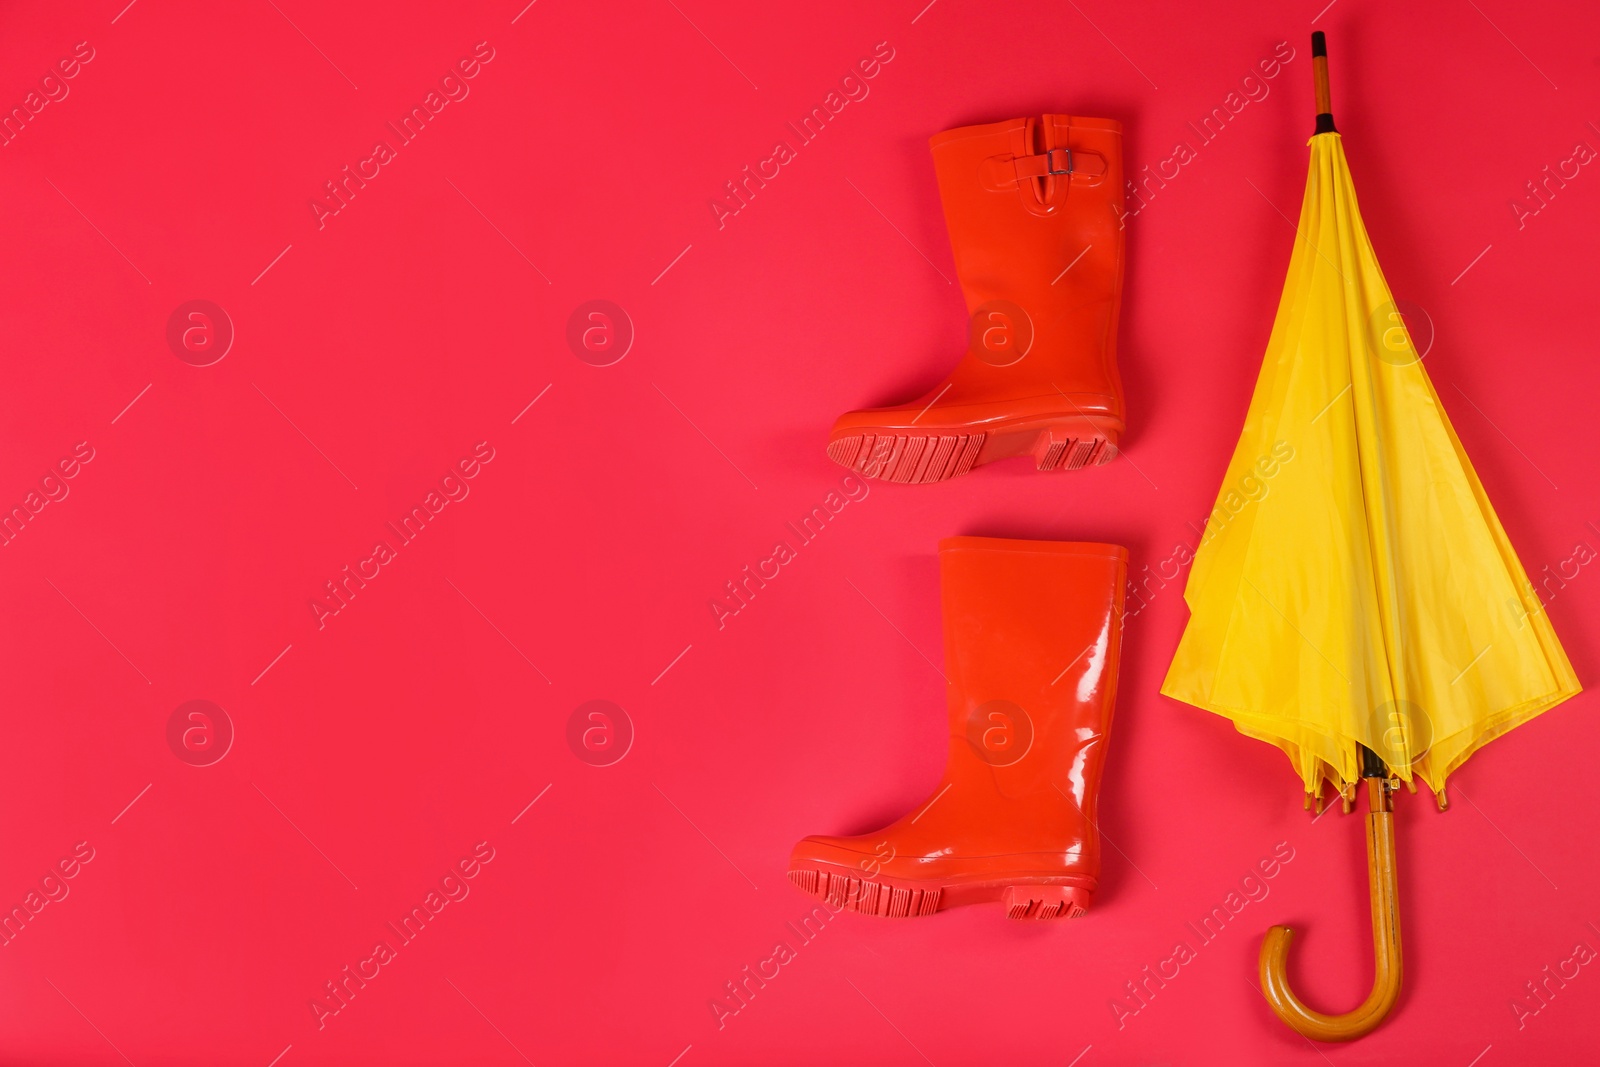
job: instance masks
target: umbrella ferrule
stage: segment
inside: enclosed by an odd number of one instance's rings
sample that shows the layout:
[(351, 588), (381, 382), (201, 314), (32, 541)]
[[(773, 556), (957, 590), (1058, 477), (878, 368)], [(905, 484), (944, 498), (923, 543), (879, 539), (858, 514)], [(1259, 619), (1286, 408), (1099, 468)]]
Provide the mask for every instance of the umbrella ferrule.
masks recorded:
[(1360, 777), (1368, 779), (1390, 777), (1390, 770), (1381, 758), (1371, 749), (1361, 744), (1360, 749), (1361, 768)]
[(1325, 35), (1320, 31), (1312, 33), (1312, 55), (1313, 77), (1317, 112), (1314, 134), (1337, 133), (1331, 112), (1331, 97), (1329, 85), (1328, 64)]

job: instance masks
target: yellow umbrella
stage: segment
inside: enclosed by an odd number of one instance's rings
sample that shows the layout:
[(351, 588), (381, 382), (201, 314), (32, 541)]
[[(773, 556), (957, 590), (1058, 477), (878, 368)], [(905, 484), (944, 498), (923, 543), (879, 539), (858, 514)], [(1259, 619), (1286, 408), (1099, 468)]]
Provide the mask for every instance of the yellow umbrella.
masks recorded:
[(1334, 1017), (1307, 1008), (1288, 987), (1284, 971), (1291, 931), (1281, 925), (1269, 931), (1260, 956), (1263, 991), (1280, 1017), (1301, 1033), (1320, 1040), (1348, 1040), (1375, 1029), (1395, 1003), (1401, 972), (1390, 794), (1420, 777), (1445, 807), (1445, 779), (1483, 744), (1578, 692), (1580, 685), (1434, 390), (1394, 304), (1361, 220), (1344, 152), (1329, 106), (1325, 42), (1321, 32), (1312, 35), (1318, 111), (1308, 181), (1286, 284), (1248, 415), (1185, 590), (1190, 619), (1163, 686), (1164, 694), (1232, 719), (1239, 731), (1283, 748), (1319, 809), (1325, 784), (1340, 793), (1348, 812), (1358, 778), (1368, 781), (1368, 835), (1377, 976), (1369, 999), (1353, 1012)]

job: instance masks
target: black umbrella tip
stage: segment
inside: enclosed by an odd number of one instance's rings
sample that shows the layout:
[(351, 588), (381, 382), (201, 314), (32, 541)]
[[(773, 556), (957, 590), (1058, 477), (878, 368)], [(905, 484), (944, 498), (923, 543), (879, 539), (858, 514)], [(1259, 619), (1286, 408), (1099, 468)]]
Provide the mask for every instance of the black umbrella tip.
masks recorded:
[(1313, 58), (1320, 57), (1326, 57), (1327, 53), (1325, 35), (1323, 31), (1314, 31), (1312, 34), (1312, 54)]

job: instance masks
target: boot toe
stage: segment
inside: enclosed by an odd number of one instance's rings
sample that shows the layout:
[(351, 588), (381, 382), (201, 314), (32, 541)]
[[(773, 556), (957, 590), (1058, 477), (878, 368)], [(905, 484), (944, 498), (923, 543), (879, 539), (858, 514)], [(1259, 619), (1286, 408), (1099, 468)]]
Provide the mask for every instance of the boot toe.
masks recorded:
[(792, 850), (790, 860), (790, 871), (821, 866), (846, 869), (850, 871), (862, 872), (869, 868), (876, 854), (866, 838), (845, 836), (811, 835), (798, 842)]

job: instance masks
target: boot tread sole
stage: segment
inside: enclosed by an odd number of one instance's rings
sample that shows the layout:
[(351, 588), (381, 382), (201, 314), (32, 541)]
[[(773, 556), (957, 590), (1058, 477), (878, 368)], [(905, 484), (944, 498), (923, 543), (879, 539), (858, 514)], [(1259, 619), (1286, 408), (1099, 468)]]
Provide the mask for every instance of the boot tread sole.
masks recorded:
[(804, 869), (789, 871), (789, 878), (798, 888), (838, 909), (889, 918), (906, 918), (927, 916), (945, 908), (994, 899), (1003, 905), (1009, 918), (1023, 920), (1074, 919), (1085, 914), (1094, 894), (1091, 890), (1075, 885), (1024, 884), (997, 887), (975, 894), (970, 890), (957, 899), (941, 887), (908, 887), (826, 871)]
[(925, 484), (948, 480), (994, 460), (1031, 453), (1039, 471), (1070, 470), (1106, 464), (1118, 453), (1114, 437), (1091, 426), (1017, 428), (1009, 431), (952, 434), (885, 431), (862, 433), (837, 438), (828, 444), (828, 456), (837, 463), (869, 478), (905, 484)]

